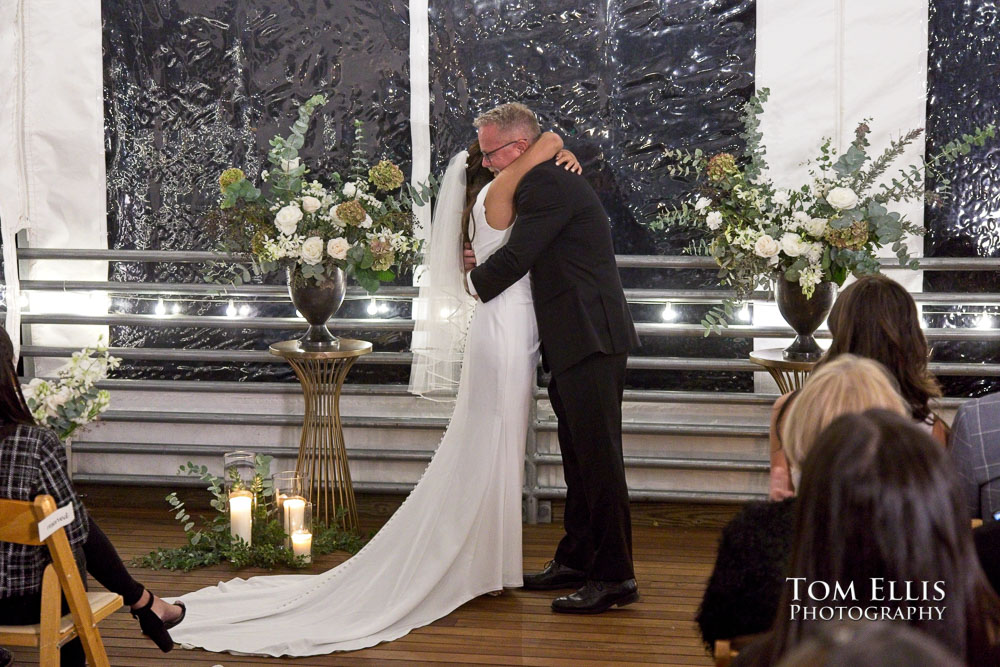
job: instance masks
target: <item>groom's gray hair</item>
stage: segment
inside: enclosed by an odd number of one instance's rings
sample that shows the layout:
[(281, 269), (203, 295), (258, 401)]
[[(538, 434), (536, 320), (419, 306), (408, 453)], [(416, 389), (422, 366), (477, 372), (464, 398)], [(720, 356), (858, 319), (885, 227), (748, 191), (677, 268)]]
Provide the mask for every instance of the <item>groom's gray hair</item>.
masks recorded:
[(477, 129), (485, 125), (491, 125), (495, 126), (505, 133), (514, 130), (522, 130), (530, 141), (537, 139), (541, 132), (537, 118), (534, 112), (523, 104), (514, 102), (500, 105), (481, 114), (474, 120), (473, 125)]

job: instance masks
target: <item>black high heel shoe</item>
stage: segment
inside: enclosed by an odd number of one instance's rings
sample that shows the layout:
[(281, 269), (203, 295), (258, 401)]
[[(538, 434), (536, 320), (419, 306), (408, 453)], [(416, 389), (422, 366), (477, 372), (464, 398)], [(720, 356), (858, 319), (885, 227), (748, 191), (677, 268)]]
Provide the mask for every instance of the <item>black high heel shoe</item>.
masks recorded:
[[(153, 612), (152, 607), (155, 596), (150, 592), (149, 600), (144, 606), (130, 611), (131, 615), (139, 621), (141, 631), (155, 643), (162, 652), (169, 652), (174, 648), (174, 643), (168, 631), (166, 624)], [(176, 625), (179, 620), (170, 626)]]
[(172, 621), (165, 623), (165, 628), (169, 630), (175, 627), (183, 621), (186, 615), (186, 607), (184, 603), (180, 601), (171, 604), (181, 607), (181, 612), (180, 616)]

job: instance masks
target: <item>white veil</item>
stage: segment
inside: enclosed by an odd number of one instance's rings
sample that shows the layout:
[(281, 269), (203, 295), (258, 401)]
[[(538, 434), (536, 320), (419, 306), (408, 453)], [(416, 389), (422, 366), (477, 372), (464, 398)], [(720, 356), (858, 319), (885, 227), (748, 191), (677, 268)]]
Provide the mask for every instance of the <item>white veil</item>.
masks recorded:
[(454, 401), (457, 393), (468, 327), (476, 302), (465, 290), (462, 251), (461, 219), (465, 204), (467, 151), (462, 151), (451, 159), (441, 182), (432, 218), (429, 242), (424, 254), (425, 271), (418, 276), (419, 296), (413, 302), (414, 328), (411, 345), (413, 356), (409, 388), (410, 392), (431, 400)]

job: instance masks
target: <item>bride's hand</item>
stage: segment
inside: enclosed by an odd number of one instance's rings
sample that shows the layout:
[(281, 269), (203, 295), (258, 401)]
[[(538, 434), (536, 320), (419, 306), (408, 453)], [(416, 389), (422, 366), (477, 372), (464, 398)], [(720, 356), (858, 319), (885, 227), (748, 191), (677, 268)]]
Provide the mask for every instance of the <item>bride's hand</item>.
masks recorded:
[(555, 159), (557, 165), (564, 166), (564, 168), (577, 174), (582, 174), (582, 168), (575, 154), (566, 149), (561, 149), (556, 155)]

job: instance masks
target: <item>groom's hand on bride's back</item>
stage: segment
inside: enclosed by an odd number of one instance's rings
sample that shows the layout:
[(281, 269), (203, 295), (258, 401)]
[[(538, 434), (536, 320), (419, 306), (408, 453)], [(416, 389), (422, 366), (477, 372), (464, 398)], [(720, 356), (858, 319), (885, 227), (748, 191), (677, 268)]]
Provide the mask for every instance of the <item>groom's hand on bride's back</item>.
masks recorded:
[(463, 282), (467, 292), (478, 300), (479, 298), (470, 287), (470, 283), (469, 272), (477, 266), (477, 262), (474, 251), (470, 242), (465, 242), (463, 248), (463, 259), (465, 279)]
[(465, 242), (464, 247), (463, 254), (464, 268), (465, 272), (469, 272), (477, 266), (477, 262), (473, 248), (469, 242)]

